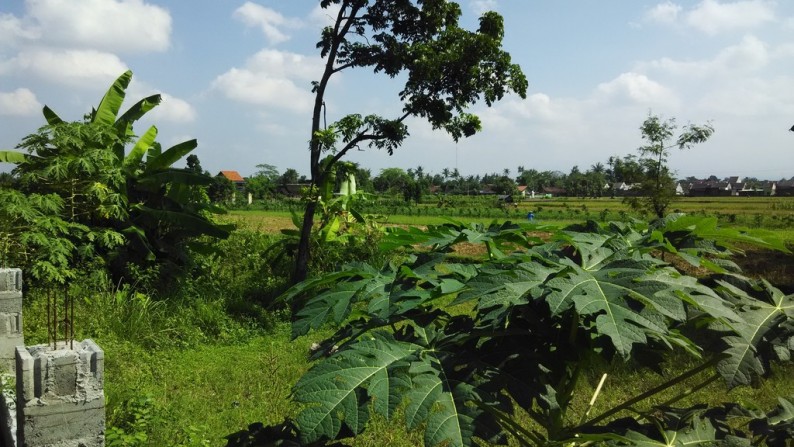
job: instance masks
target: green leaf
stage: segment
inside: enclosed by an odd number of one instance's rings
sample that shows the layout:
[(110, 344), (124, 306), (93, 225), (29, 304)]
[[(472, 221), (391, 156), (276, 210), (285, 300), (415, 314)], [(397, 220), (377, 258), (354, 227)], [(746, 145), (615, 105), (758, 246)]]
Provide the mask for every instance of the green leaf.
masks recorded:
[[(609, 337), (620, 355), (626, 358), (630, 355), (633, 343), (647, 343), (647, 333), (662, 337), (668, 332), (667, 326), (658, 323), (656, 318), (666, 316), (681, 319), (684, 315), (681, 299), (671, 298), (674, 291), (669, 289), (669, 283), (673, 280), (670, 276), (665, 277), (668, 281), (659, 283), (658, 278), (648, 274), (649, 262), (627, 260), (612, 263), (597, 271), (589, 272), (575, 266), (567, 275), (555, 277), (546, 283), (547, 294), (546, 299), (553, 314), (559, 314), (574, 306), (580, 315), (594, 317), (596, 333)], [(637, 311), (644, 306), (644, 312)]]
[(150, 147), (153, 145), (156, 139), (158, 131), (155, 126), (151, 126), (144, 135), (140, 137), (133, 148), (128, 155), (124, 158), (123, 165), (128, 171), (137, 167)]
[(0, 163), (4, 162), (9, 163), (18, 164), (23, 163), (29, 158), (33, 156), (16, 151), (10, 150), (6, 150), (4, 151), (0, 151)]
[(396, 341), (391, 335), (383, 332), (375, 332), (372, 339), (359, 341), (312, 367), (298, 382), (293, 391), (295, 401), (309, 405), (296, 417), (302, 441), (308, 444), (325, 438), (334, 439), (339, 435), (343, 424), (355, 433), (360, 433), (369, 419), (369, 403), (374, 402), (373, 409), (388, 418), (401, 400), (406, 387), (410, 382), (407, 376), (409, 361), (415, 357), (418, 346), (409, 343)]
[(691, 425), (677, 430), (665, 430), (662, 434), (662, 440), (658, 440), (650, 438), (642, 434), (629, 430), (624, 437), (628, 439), (628, 445), (640, 447), (675, 447), (698, 446), (712, 446), (716, 444), (716, 430), (708, 419), (702, 419), (698, 417), (694, 417)]
[(49, 125), (55, 125), (60, 124), (64, 122), (52, 109), (45, 105), (43, 108), (43, 114), (46, 120)]
[[(154, 191), (158, 191), (165, 185), (182, 185), (186, 186), (203, 185), (207, 185), (212, 182), (212, 178), (206, 175), (193, 172), (182, 169), (172, 168), (161, 171), (142, 174), (138, 179), (138, 182), (149, 187)], [(215, 213), (225, 213), (225, 211), (217, 207)]]
[(176, 162), (189, 153), (197, 147), (197, 140), (192, 139), (173, 146), (160, 154), (154, 154), (150, 150), (147, 160), (145, 169), (148, 173), (169, 168)]
[(144, 115), (155, 107), (160, 104), (162, 99), (160, 94), (156, 94), (142, 99), (139, 101), (120, 116), (115, 123), (115, 126), (120, 136), (132, 136), (132, 125)]
[(128, 70), (117, 78), (116, 80), (106, 93), (100, 103), (97, 109), (92, 122), (112, 126), (116, 121), (117, 116), (125, 97), (126, 90), (132, 78), (132, 72)]
[(758, 299), (726, 281), (720, 280), (721, 290), (738, 302), (738, 314), (742, 320), (730, 324), (738, 336), (727, 336), (723, 339), (729, 347), (724, 352), (729, 356), (718, 364), (718, 371), (727, 381), (729, 386), (746, 385), (752, 383), (753, 379), (762, 375), (765, 371), (763, 363), (759, 357), (758, 350), (768, 333), (785, 322), (794, 318), (794, 295), (786, 295), (765, 281), (760, 282), (761, 292), (766, 299)]
[(675, 242), (689, 242), (693, 236), (705, 240), (716, 242), (733, 249), (735, 243), (739, 243), (788, 252), (785, 242), (769, 231), (719, 227), (717, 217), (707, 217), (676, 214), (660, 221), (663, 225), (657, 229), (664, 232), (666, 237), (670, 237), (672, 242), (680, 249), (680, 244)]
[(413, 376), (410, 390), (406, 395), (408, 402), (405, 411), (406, 422), (409, 429), (415, 428), (421, 424), (425, 423), (425, 432), (424, 441), (426, 446), (436, 446), (441, 445), (458, 447), (471, 446), (475, 428), (474, 420), (482, 411), (471, 405), (467, 405), (466, 402), (477, 398), (474, 388), (469, 384), (449, 379), (435, 356), (428, 352), (423, 361), (412, 364), (410, 372)]
[(195, 235), (206, 235), (219, 238), (226, 238), (229, 234), (229, 228), (213, 223), (201, 215), (184, 212), (155, 209), (139, 204), (135, 204), (131, 208), (139, 212), (150, 216), (162, 222), (178, 226), (186, 230)]
[(511, 307), (529, 302), (529, 291), (542, 284), (553, 274), (557, 273), (559, 269), (544, 266), (539, 263), (521, 263), (509, 270), (503, 270), (493, 274), (482, 273), (466, 283), (466, 290), (453, 301), (452, 305), (460, 304), (477, 299), (477, 310), (483, 313), (482, 319), (484, 323), (494, 324), (505, 319)]

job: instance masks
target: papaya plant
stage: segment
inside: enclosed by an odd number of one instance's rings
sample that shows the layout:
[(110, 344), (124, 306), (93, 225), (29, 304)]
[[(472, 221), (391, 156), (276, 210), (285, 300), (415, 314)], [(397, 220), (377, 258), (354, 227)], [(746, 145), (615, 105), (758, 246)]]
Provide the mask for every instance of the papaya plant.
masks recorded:
[[(780, 408), (767, 415), (740, 408), (672, 407), (720, 378), (730, 387), (754, 383), (771, 372), (770, 363), (790, 360), (794, 345), (794, 295), (786, 295), (765, 281), (746, 278), (728, 260), (736, 242), (753, 242), (786, 251), (782, 241), (760, 239), (749, 233), (717, 228), (708, 220), (675, 214), (659, 221), (599, 224), (594, 222), (558, 229), (527, 224), (465, 225), (455, 222), (425, 230), (392, 228), (382, 244), (387, 251), (402, 247), (404, 254), (380, 268), (355, 262), (338, 271), (299, 283), (286, 292), (283, 299), (303, 303), (293, 315), (293, 336), (300, 336), (330, 324), (338, 328), (315, 354), (317, 362), (294, 386), (292, 397), (303, 408), (288, 429), (294, 445), (314, 445), (343, 440), (365, 430), (373, 412), (389, 420), (401, 414), (408, 429), (422, 429), (426, 446), (468, 446), (485, 443), (503, 444), (508, 437), (523, 446), (587, 445), (597, 443), (620, 445), (745, 445), (763, 439), (783, 439), (791, 430), (791, 399), (781, 399)], [(691, 357), (693, 366), (597, 414), (591, 414), (596, 395), (584, 409), (575, 393), (587, 373), (618, 363), (659, 372), (673, 352)], [(488, 257), (481, 263), (463, 263), (447, 255), (462, 242), (485, 244)], [(672, 260), (711, 268), (713, 275), (692, 277), (673, 267)], [(731, 410), (754, 417), (745, 430), (726, 422)], [(230, 445), (280, 445), (257, 444), (239, 433), (230, 439)]]

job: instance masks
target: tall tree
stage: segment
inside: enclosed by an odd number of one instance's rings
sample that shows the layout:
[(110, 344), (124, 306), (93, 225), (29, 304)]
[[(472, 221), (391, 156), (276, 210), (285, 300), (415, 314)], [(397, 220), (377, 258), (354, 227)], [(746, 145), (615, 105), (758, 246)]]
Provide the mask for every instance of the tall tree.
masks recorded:
[[(461, 12), (458, 4), (445, 0), (320, 0), (320, 6), (325, 9), (338, 8), (333, 25), (324, 28), (317, 46), (325, 60), (324, 69), (319, 81), (312, 82), (315, 96), (310, 135), (310, 168), (312, 184), (323, 190), (334, 170), (334, 165), (351, 150), (364, 144), (393, 153), (409, 134), (404, 120), (412, 116), (426, 119), (434, 129), (443, 129), (456, 140), (480, 131), (480, 119), (464, 110), (482, 98), (489, 106), (512, 90), (525, 98), (527, 81), (519, 66), (511, 62), (510, 55), (501, 48), (504, 35), (503, 18), (495, 12), (487, 12), (480, 18), (478, 31), (465, 30), (458, 25)], [(400, 74), (406, 82), (398, 94), (403, 107), (394, 117), (354, 114), (346, 115), (326, 128), (320, 128), (327, 86), (334, 75), (353, 68), (368, 68), (393, 78)], [(295, 282), (306, 278), (314, 215), (318, 203), (316, 199), (308, 201), (303, 220), (294, 276)]]
[(630, 198), (629, 203), (635, 208), (652, 212), (659, 218), (664, 217), (667, 208), (675, 194), (675, 183), (668, 166), (669, 151), (673, 148), (688, 149), (694, 145), (708, 140), (714, 132), (713, 126), (709, 123), (702, 125), (696, 125), (688, 124), (672, 143), (677, 127), (674, 118), (664, 120), (656, 115), (649, 115), (640, 128), (643, 140), (648, 143), (638, 149), (640, 156), (640, 165), (644, 168), (645, 178), (641, 183), (640, 196)]

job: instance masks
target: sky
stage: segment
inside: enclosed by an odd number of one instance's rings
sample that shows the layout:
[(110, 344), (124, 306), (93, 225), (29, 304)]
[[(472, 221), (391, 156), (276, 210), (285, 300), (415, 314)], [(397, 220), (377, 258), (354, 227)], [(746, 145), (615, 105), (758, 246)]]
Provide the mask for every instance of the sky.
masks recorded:
[[(672, 150), (670, 166), (681, 177), (736, 176), (776, 179), (794, 177), (794, 133), (787, 131), (794, 123), (794, 1), (754, 0), (651, 1), (639, 0), (460, 0), (462, 25), (473, 30), (482, 11), (495, 10), (505, 17), (504, 48), (522, 68), (530, 83), (525, 99), (510, 94), (490, 108), (481, 102), (470, 109), (482, 119), (483, 132), (457, 142), (418, 119), (408, 121), (410, 136), (392, 156), (373, 148), (352, 152), (348, 158), (377, 175), (385, 167), (422, 168), (432, 174), (457, 167), (463, 176), (523, 168), (569, 172), (574, 165), (583, 170), (614, 155), (636, 154), (642, 143), (639, 127), (649, 114), (675, 119), (678, 125), (712, 123), (716, 132), (710, 140), (687, 151)], [(128, 69), (134, 72), (125, 107), (150, 94), (161, 93), (164, 102), (134, 126), (139, 135), (155, 124), (164, 148), (195, 137), (198, 141), (197, 155), (206, 171), (235, 170), (251, 176), (259, 163), (308, 174), (311, 83), (321, 75), (323, 62), (315, 45), (331, 14), (315, 0), (0, 0), (0, 149), (11, 149), (45, 123), (40, 110), (46, 104), (65, 120), (78, 120), (95, 106), (116, 77)], [(399, 81), (361, 69), (342, 72), (332, 81), (326, 97), (328, 123), (350, 113), (399, 116)]]

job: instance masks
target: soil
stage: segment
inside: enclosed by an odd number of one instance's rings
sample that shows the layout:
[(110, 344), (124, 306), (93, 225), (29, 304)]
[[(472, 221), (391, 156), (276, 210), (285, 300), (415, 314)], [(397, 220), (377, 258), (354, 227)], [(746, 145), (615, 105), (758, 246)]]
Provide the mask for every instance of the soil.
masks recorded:
[(733, 259), (742, 269), (745, 274), (752, 277), (759, 277), (767, 280), (786, 294), (790, 294), (794, 293), (794, 253), (783, 253), (778, 251), (759, 249), (746, 249), (744, 255), (737, 255)]

